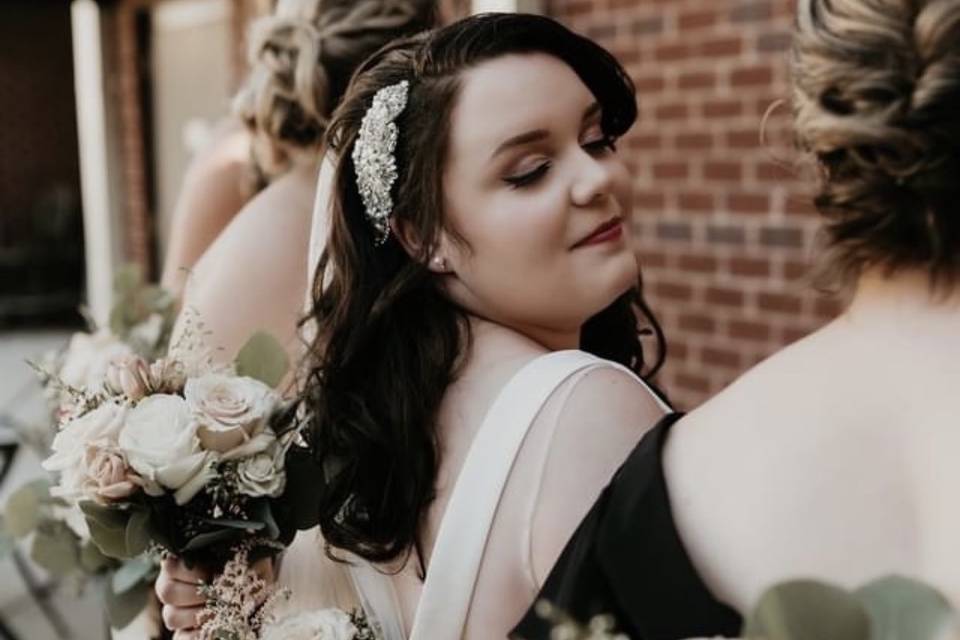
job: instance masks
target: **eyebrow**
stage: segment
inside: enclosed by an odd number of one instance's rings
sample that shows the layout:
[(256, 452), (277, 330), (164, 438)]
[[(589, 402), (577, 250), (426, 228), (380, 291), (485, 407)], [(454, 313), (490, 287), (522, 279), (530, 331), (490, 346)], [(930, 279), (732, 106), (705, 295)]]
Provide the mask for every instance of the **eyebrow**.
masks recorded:
[[(539, 141), (549, 137), (549, 131), (542, 129), (536, 129), (510, 138), (500, 144), (490, 157), (495, 157), (507, 149)], [(601, 113), (601, 105), (597, 102), (593, 102), (584, 112), (582, 116), (582, 121), (588, 120)]]

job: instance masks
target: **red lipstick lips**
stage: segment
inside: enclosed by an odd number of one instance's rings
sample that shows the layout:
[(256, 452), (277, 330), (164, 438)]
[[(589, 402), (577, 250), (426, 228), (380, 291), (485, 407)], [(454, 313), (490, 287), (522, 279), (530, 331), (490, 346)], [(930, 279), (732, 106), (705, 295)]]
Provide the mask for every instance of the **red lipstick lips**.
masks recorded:
[(615, 241), (621, 238), (623, 234), (623, 226), (621, 218), (618, 216), (605, 222), (596, 228), (592, 233), (576, 243), (572, 248), (576, 249), (581, 247)]

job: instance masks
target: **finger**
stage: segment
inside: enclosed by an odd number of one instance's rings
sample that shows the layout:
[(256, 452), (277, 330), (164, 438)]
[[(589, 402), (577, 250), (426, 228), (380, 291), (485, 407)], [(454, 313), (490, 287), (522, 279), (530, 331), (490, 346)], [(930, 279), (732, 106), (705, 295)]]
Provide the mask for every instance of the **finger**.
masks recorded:
[(196, 630), (200, 624), (198, 618), (204, 607), (174, 607), (167, 605), (163, 607), (161, 614), (164, 624), (168, 629), (178, 631), (185, 631)]
[(211, 575), (210, 571), (198, 567), (188, 568), (184, 562), (177, 557), (169, 556), (163, 560), (162, 570), (171, 576), (173, 579), (194, 584), (208, 581)]
[(178, 607), (189, 607), (205, 604), (207, 599), (201, 592), (197, 585), (171, 579), (167, 574), (161, 572), (156, 581), (155, 590), (158, 598), (163, 604)]

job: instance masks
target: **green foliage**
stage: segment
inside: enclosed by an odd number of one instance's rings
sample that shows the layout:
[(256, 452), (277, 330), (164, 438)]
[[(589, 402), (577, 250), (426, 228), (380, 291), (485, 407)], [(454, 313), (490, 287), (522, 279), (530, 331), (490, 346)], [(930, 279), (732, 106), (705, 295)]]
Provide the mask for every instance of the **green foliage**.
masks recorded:
[(108, 619), (112, 627), (116, 629), (122, 629), (129, 625), (147, 605), (152, 591), (152, 585), (148, 582), (140, 582), (135, 587), (118, 593), (113, 590), (111, 582), (107, 582), (104, 586), (104, 597)]
[(955, 613), (946, 598), (935, 589), (923, 583), (900, 576), (889, 576), (872, 582), (858, 589), (855, 594), (869, 614), (874, 630), (871, 640), (898, 640), (908, 638), (914, 640), (932, 640), (944, 637), (946, 630), (956, 623)]
[(116, 561), (104, 555), (92, 541), (87, 541), (80, 547), (79, 554), (79, 559), (80, 567), (87, 575), (94, 575), (115, 565)]
[(88, 501), (80, 503), (80, 507), (86, 517), (88, 527), (91, 534), (91, 538), (105, 556), (122, 560), (130, 558), (137, 554), (128, 552), (126, 532), (128, 525), (132, 519), (133, 511), (124, 511), (113, 509)]
[(44, 509), (51, 501), (49, 490), (51, 485), (48, 479), (40, 479), (28, 483), (19, 488), (8, 498), (5, 509), (5, 522), (7, 531), (16, 538), (23, 538), (36, 529), (44, 514)]
[(64, 576), (74, 571), (80, 567), (79, 538), (66, 524), (59, 522), (48, 524), (37, 529), (33, 538), (30, 554), (36, 564), (56, 576)]
[(4, 559), (11, 554), (16, 545), (16, 541), (13, 535), (7, 530), (5, 521), (0, 516), (0, 560)]
[[(158, 357), (165, 353), (176, 316), (176, 301), (170, 293), (155, 285), (147, 284), (138, 265), (129, 264), (119, 268), (114, 277), (113, 287), (115, 300), (109, 316), (109, 328), (112, 333), (127, 343), (143, 356)], [(154, 316), (159, 317), (159, 324), (154, 331), (138, 332)]]
[(765, 591), (756, 607), (747, 619), (743, 633), (743, 637), (776, 640), (940, 640), (951, 629), (956, 630), (957, 618), (949, 603), (936, 589), (917, 581), (898, 576), (890, 576), (876, 580), (852, 592), (830, 584), (813, 580), (797, 580), (780, 583)]
[(151, 538), (149, 529), (150, 515), (149, 511), (143, 509), (133, 511), (125, 529), (124, 535), (127, 557), (138, 556), (146, 551), (150, 543)]
[(743, 635), (749, 638), (763, 638), (767, 640), (870, 640), (870, 620), (857, 599), (845, 590), (824, 583), (811, 580), (795, 580), (779, 584), (766, 591), (746, 623)]
[(254, 334), (239, 351), (236, 360), (237, 375), (254, 378), (273, 388), (278, 386), (289, 369), (289, 359), (282, 345), (270, 334), (261, 331)]
[(142, 555), (125, 562), (113, 573), (111, 580), (111, 588), (113, 592), (119, 594), (128, 591), (136, 586), (141, 582), (149, 581), (151, 574), (155, 573), (156, 566), (150, 558), (144, 555)]

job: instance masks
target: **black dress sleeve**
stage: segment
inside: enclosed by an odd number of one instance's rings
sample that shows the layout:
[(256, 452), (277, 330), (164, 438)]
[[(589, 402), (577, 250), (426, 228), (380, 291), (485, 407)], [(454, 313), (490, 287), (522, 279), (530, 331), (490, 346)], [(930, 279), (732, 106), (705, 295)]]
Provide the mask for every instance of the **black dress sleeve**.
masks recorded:
[[(687, 555), (673, 521), (662, 466), (662, 449), (670, 428), (683, 414), (674, 413), (664, 417), (639, 443), (602, 493), (571, 538), (538, 594), (537, 601), (545, 599), (583, 623), (600, 614), (613, 615), (617, 630), (635, 640), (676, 640), (699, 636), (738, 635), (743, 621), (735, 610), (715, 599), (705, 585)], [(528, 640), (549, 640), (552, 626), (535, 612), (535, 602), (511, 633), (510, 638)]]

